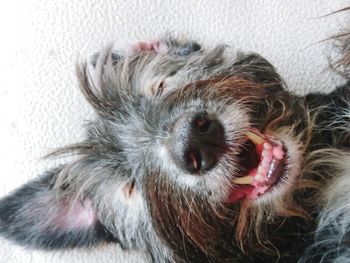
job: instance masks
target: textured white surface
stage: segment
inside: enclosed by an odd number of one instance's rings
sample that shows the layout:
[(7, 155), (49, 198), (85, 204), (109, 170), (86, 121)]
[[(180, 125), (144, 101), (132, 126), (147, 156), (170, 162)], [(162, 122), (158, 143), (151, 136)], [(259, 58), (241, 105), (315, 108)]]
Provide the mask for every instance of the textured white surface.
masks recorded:
[[(125, 42), (154, 38), (168, 32), (190, 36), (209, 46), (219, 42), (224, 42), (244, 51), (255, 51), (261, 54), (274, 64), (291, 89), (301, 92), (308, 90), (323, 90), (331, 86), (336, 79), (333, 73), (327, 69), (328, 65), (327, 57), (330, 53), (329, 45), (321, 41), (339, 30), (344, 20), (344, 14), (325, 17), (320, 17), (350, 4), (347, 0), (200, 0), (193, 1), (183, 0), (166, 1), (162, 0), (101, 0), (16, 0), (18, 1), (0, 1), (0, 27), (2, 39), (0, 45), (0, 117), (1, 121), (0, 138), (1, 152), (0, 197), (55, 163), (40, 160), (50, 149), (79, 140), (82, 135), (81, 125), (91, 115), (91, 111), (76, 88), (77, 84), (74, 74), (74, 66), (77, 59), (91, 54), (112, 41)], [(140, 262), (141, 254), (135, 253), (128, 254), (113, 245), (92, 251), (78, 250), (61, 253), (27, 251), (0, 238), (0, 263), (11, 262)]]

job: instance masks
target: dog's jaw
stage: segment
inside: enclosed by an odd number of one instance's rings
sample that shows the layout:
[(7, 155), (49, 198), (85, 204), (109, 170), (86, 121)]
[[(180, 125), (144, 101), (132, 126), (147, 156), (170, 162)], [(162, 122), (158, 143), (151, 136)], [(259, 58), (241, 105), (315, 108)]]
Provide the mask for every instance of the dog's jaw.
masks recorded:
[(287, 165), (286, 150), (283, 143), (270, 135), (260, 133), (257, 129), (253, 129), (250, 131), (246, 132), (247, 139), (241, 148), (242, 148), (241, 152), (239, 155), (241, 169), (242, 167), (241, 175), (233, 180), (233, 187), (228, 202), (233, 203), (239, 201), (241, 198), (256, 199), (263, 195), (267, 192), (271, 191), (287, 177), (288, 171), (285, 170)]
[(284, 172), (283, 170), (282, 180), (269, 191), (254, 200), (256, 205), (262, 205), (266, 203), (272, 204), (274, 200), (279, 200), (284, 196), (290, 194), (296, 186), (296, 182), (301, 173), (301, 168), (302, 158), (304, 154), (305, 149), (303, 143), (301, 142), (291, 134), (290, 129), (286, 128), (283, 130), (279, 131), (274, 135), (282, 141), (286, 149), (286, 166)]
[[(226, 132), (228, 143), (231, 147), (229, 151), (224, 154), (215, 168), (202, 176), (179, 173), (178, 169), (174, 165), (172, 161), (166, 144), (159, 144), (156, 153), (162, 161), (162, 165), (168, 169), (172, 168), (171, 179), (185, 191), (191, 189), (207, 199), (214, 205), (228, 203), (235, 203), (247, 199), (256, 204), (262, 205), (265, 203), (270, 203), (275, 198), (281, 198), (292, 191), (295, 186), (298, 175), (300, 175), (300, 168), (302, 159), (305, 149), (305, 145), (293, 133), (291, 127), (285, 127), (276, 131), (269, 131), (267, 136), (274, 138), (276, 147), (281, 155), (277, 161), (283, 162), (281, 170), (276, 174), (273, 182), (269, 182), (265, 185), (254, 179), (251, 184), (238, 184), (234, 182), (245, 176), (236, 168), (240, 161), (238, 156), (240, 151), (240, 145), (244, 145), (244, 141), (247, 139), (246, 134), (252, 130), (248, 115), (244, 111), (239, 105), (232, 104), (226, 111), (234, 112), (234, 114), (223, 113), (218, 119), (222, 119)], [(254, 171), (253, 178), (257, 176), (257, 171)], [(232, 116), (227, 119), (227, 115)]]

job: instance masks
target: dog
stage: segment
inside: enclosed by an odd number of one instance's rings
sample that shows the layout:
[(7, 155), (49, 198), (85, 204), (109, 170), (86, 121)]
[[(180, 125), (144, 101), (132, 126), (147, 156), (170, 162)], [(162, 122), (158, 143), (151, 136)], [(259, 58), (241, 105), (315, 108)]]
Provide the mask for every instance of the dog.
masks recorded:
[[(328, 93), (312, 93), (302, 96), (291, 93), (275, 69), (266, 59), (255, 53), (247, 54), (233, 51), (225, 44), (207, 50), (195, 41), (176, 39), (168, 36), (156, 41), (139, 42), (127, 50), (118, 52), (109, 47), (94, 56), (91, 61), (77, 66), (77, 73), (82, 93), (95, 111), (96, 118), (87, 124), (85, 138), (80, 142), (54, 151), (50, 156), (75, 155), (72, 160), (47, 172), (0, 200), (0, 235), (27, 247), (48, 250), (82, 247), (92, 247), (109, 242), (118, 243), (122, 248), (144, 250), (150, 262), (299, 262), (345, 262), (350, 255), (350, 81)], [(342, 66), (348, 67), (349, 43), (344, 43)]]

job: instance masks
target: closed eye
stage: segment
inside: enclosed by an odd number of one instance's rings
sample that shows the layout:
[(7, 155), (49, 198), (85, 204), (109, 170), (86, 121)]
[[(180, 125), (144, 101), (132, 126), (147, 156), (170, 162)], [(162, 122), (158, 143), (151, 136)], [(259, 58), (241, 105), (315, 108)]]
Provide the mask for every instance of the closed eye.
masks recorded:
[(136, 182), (134, 178), (133, 180), (125, 185), (123, 189), (124, 194), (126, 199), (127, 199), (131, 198), (136, 190)]
[(155, 97), (157, 97), (161, 96), (164, 90), (164, 82), (162, 79), (161, 81), (157, 81), (151, 88), (151, 95)]
[(161, 94), (162, 96), (162, 94), (164, 90), (164, 81), (161, 81), (159, 85), (158, 84), (157, 94), (156, 92), (156, 97), (159, 97)]

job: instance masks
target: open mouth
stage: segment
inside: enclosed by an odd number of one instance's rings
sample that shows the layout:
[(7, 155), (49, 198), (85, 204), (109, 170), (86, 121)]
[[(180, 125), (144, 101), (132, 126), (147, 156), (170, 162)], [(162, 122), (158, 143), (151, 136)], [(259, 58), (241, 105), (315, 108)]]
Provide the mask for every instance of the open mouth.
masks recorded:
[(287, 159), (286, 149), (282, 142), (270, 135), (260, 133), (258, 130), (254, 129), (249, 131), (245, 134), (247, 138), (239, 155), (240, 161), (240, 172), (238, 172), (244, 176), (234, 178), (233, 182), (232, 189), (228, 198), (228, 203), (233, 203), (241, 200), (247, 198), (251, 200), (256, 199), (268, 192), (272, 190), (287, 177), (286, 173)]

